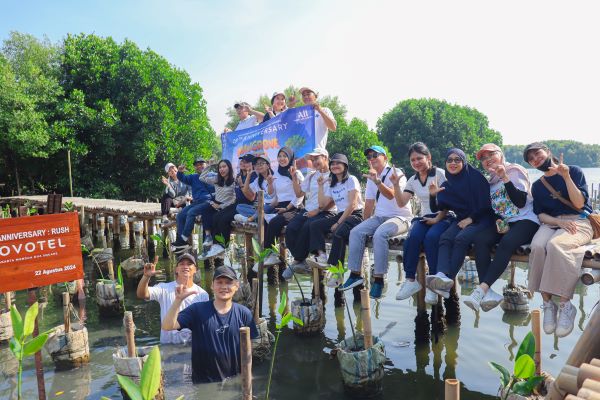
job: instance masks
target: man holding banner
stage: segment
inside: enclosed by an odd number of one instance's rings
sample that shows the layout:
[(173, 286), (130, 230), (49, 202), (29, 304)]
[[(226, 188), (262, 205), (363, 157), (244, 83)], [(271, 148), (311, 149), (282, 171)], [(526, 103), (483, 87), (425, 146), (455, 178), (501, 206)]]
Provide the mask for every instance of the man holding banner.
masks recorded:
[(332, 112), (329, 108), (321, 106), (317, 101), (318, 94), (312, 89), (308, 87), (302, 87), (300, 90), (304, 104), (309, 106), (313, 106), (314, 110), (317, 111), (314, 116), (315, 126), (315, 147), (326, 149), (328, 134), (328, 130), (335, 132), (337, 128), (337, 124)]

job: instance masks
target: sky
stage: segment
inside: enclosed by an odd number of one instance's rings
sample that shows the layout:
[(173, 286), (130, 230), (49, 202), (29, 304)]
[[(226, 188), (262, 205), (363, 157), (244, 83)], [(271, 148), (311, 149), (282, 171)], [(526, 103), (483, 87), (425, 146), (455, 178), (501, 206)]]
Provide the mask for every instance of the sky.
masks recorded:
[(0, 15), (0, 39), (5, 40), (13, 30), (59, 41), (69, 33), (92, 33), (121, 42), (126, 38), (135, 41), (141, 49), (150, 48), (190, 75), (203, 89), (211, 125), (219, 133), (227, 121), (226, 110), (239, 100), (255, 102), (262, 93), (269, 95), (290, 85), (314, 87), (321, 95), (337, 95), (348, 110), (348, 117), (364, 119), (373, 130), (379, 118), (402, 100), (414, 98), (435, 98), (475, 108), (488, 116), (490, 127), (502, 133), (504, 144), (523, 144), (538, 140), (567, 139), (600, 144), (600, 119), (598, 115), (600, 84), (600, 26), (598, 19), (600, 4), (594, 1), (486, 1), (482, 0), (422, 1), (368, 1), (340, 0), (291, 2), (259, 0), (205, 1), (196, 0), (96, 1), (25, 1), (3, 0)]

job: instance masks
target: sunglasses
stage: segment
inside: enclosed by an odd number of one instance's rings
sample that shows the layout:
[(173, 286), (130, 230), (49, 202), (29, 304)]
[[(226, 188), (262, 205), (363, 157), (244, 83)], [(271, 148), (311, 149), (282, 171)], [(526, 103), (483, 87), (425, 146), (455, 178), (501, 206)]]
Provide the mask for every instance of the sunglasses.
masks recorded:
[(371, 152), (366, 155), (367, 160), (371, 160), (378, 157), (381, 154), (376, 152)]
[(446, 162), (447, 164), (451, 164), (453, 163), (455, 164), (459, 164), (463, 162), (463, 160), (461, 158), (457, 157), (449, 157), (451, 158), (447, 158)]

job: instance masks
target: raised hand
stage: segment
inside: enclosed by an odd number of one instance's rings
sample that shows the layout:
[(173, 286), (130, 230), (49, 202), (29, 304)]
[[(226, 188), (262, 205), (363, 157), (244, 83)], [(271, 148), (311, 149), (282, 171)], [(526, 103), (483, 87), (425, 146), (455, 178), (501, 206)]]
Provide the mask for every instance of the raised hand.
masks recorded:
[(326, 178), (322, 175), (320, 175), (317, 180), (317, 182), (319, 186), (323, 186), (326, 183), (330, 181), (330, 179), (328, 178)]
[(296, 103), (297, 103), (297, 99), (296, 99), (295, 95), (291, 95), (288, 99), (287, 103), (289, 108), (291, 108), (295, 107)]
[(445, 189), (444, 187), (439, 187), (437, 180), (438, 179), (434, 179), (431, 184), (430, 183), (429, 190), (430, 196), (436, 196), (437, 194)]
[(563, 153), (561, 153), (559, 159), (559, 164), (556, 166), (552, 166), (548, 169), (557, 173), (565, 179), (569, 178), (569, 169), (568, 165), (564, 164), (564, 160)]
[(264, 107), (266, 112), (271, 114), (272, 112), (273, 114), (273, 110), (271, 106), (267, 104), (264, 104)]
[(371, 168), (367, 174), (363, 174), (362, 176), (374, 182), (375, 183), (377, 183), (379, 180), (377, 172), (373, 169)]
[(167, 178), (163, 176), (161, 176), (161, 180), (163, 184), (168, 185), (169, 183)]
[(275, 178), (270, 172), (269, 170), (268, 174), (267, 179), (266, 177), (267, 182), (269, 185), (273, 185)]
[(296, 170), (297, 172), (296, 160), (294, 160), (292, 166), (290, 166), (289, 170), (292, 180), (296, 180)]
[(316, 111), (322, 111), (321, 105), (317, 102), (316, 101), (313, 105), (313, 109)]
[(507, 178), (506, 169), (504, 165), (505, 164), (499, 164), (495, 167), (489, 168), (488, 170), (491, 174), (495, 174), (499, 178), (503, 180), (506, 178)]
[(163, 271), (160, 270), (156, 271), (156, 264), (158, 263), (159, 257), (155, 255), (154, 262), (152, 263), (146, 263), (144, 266), (144, 276), (150, 277), (154, 276), (159, 273)]
[(182, 301), (189, 296), (192, 295), (198, 294), (198, 290), (193, 288), (186, 288), (185, 285), (181, 284), (176, 287), (175, 294), (177, 299)]
[(226, 133), (233, 131), (228, 127), (224, 127), (224, 128), (223, 132)]
[(179, 172), (183, 172), (186, 171), (186, 166), (182, 164), (182, 165), (179, 166), (178, 169)]
[(392, 170), (391, 174), (389, 178), (393, 185), (397, 186), (399, 183), (402, 176), (404, 176), (404, 174), (399, 175), (398, 176), (397, 171), (394, 165), (392, 165)]

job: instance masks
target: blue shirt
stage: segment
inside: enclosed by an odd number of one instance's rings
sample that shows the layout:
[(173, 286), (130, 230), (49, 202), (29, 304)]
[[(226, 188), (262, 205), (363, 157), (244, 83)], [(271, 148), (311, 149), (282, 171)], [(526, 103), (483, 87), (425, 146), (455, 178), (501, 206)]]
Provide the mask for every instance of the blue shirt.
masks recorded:
[[(532, 184), (533, 207), (535, 214), (545, 213), (553, 217), (557, 217), (561, 215), (572, 214), (580, 214), (576, 211), (564, 204), (559, 200), (554, 198), (550, 192), (539, 179)], [(580, 167), (576, 166), (569, 166), (569, 174), (573, 181), (584, 197), (584, 209), (591, 214), (592, 209), (590, 204), (587, 186), (584, 174)], [(558, 174), (545, 178), (548, 183), (567, 200), (570, 200), (565, 180)]]
[(231, 310), (225, 314), (219, 314), (214, 306), (213, 301), (194, 303), (179, 313), (178, 318), (180, 329), (189, 328), (192, 333), (192, 379), (194, 383), (219, 382), (226, 378), (239, 374), (241, 370), (240, 360), (240, 335), (239, 328), (249, 326), (251, 339), (259, 336), (251, 311), (246, 307), (233, 302)]
[[(242, 189), (238, 184), (236, 178), (235, 188), (236, 200), (237, 204), (253, 204), (253, 200), (248, 200), (244, 194), (243, 195)], [(256, 178), (257, 180), (257, 173), (253, 171), (252, 172), (250, 178), (250, 183), (252, 183)], [(245, 177), (240, 174), (239, 175), (244, 183)]]
[(186, 175), (179, 171), (178, 170), (177, 176), (180, 181), (190, 186), (192, 191), (193, 203), (198, 203), (208, 201), (211, 197), (211, 193), (214, 193), (215, 190), (213, 185), (203, 182), (199, 178), (199, 174), (193, 173), (195, 174)]

